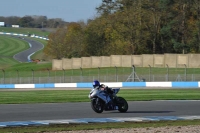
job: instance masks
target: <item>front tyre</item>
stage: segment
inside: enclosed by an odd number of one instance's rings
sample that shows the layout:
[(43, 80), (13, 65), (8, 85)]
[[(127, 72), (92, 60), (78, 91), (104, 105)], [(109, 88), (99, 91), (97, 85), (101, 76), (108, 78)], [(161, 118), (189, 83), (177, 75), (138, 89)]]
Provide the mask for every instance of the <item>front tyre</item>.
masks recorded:
[(93, 99), (91, 102), (91, 106), (93, 110), (97, 113), (102, 113), (103, 111), (103, 104), (101, 100), (96, 101), (98, 100), (97, 99)]
[(126, 100), (124, 98), (120, 97), (117, 98), (118, 111), (121, 112), (127, 112), (128, 108), (128, 104)]

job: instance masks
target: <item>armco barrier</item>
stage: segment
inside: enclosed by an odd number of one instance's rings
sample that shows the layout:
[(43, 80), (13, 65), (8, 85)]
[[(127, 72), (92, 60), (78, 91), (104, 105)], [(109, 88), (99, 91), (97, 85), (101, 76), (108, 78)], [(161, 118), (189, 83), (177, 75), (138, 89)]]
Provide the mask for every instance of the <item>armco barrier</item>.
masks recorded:
[[(119, 87), (121, 88), (142, 87), (158, 87), (163, 88), (161, 87), (170, 88), (199, 88), (200, 86), (200, 82), (102, 82), (102, 84), (105, 84), (110, 87), (115, 88)], [(84, 83), (57, 83), (33, 84), (0, 84), (0, 88), (3, 89), (7, 89), (24, 88), (92, 88), (92, 83), (90, 82), (86, 82)]]
[[(9, 35), (20, 36), (24, 37), (22, 36), (27, 37), (29, 36), (25, 34), (9, 33), (5, 32), (0, 32), (1, 35)], [(50, 40), (48, 38), (37, 36), (32, 36), (30, 37), (37, 38), (45, 40)]]

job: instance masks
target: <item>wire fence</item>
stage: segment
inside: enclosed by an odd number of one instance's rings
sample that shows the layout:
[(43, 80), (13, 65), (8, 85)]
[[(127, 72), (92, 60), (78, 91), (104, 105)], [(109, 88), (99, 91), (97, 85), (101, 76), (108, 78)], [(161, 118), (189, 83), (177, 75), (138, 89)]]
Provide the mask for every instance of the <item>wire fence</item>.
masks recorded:
[(181, 81), (200, 81), (200, 68), (168, 68), (170, 67), (162, 68), (155, 68), (150, 66), (148, 67), (136, 67), (134, 66), (129, 68), (127, 67), (100, 68), (88, 69), (81, 69), (83, 68), (78, 69), (55, 71), (54, 71), (47, 69), (43, 71), (36, 71), (32, 70), (28, 71), (8, 71), (2, 70), (2, 72), (0, 72), (0, 84), (21, 84), (52, 83), (70, 83), (87, 82), (91, 82), (96, 79), (101, 81), (102, 82), (154, 82)]

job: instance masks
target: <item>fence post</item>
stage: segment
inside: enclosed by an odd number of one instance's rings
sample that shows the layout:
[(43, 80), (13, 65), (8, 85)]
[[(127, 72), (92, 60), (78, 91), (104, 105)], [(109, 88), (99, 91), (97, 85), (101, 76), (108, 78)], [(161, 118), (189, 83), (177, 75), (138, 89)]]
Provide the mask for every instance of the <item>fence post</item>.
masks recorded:
[(82, 83), (83, 74), (83, 71), (81, 67), (80, 68), (81, 72), (81, 76), (80, 77)]
[(135, 67), (136, 66), (132, 65), (132, 72), (133, 70), (132, 75), (132, 82), (135, 82)]
[(31, 68), (32, 72), (32, 81), (34, 84), (34, 70), (32, 69)]
[(63, 83), (65, 83), (65, 70), (63, 68)]
[(149, 65), (148, 64), (149, 68), (149, 81), (151, 81), (151, 66)]
[(185, 68), (185, 81), (187, 81), (187, 68), (186, 64), (184, 64)]
[(50, 72), (48, 68), (47, 67), (48, 75), (48, 81), (50, 84)]
[(2, 69), (3, 75), (3, 82), (5, 85), (5, 71), (6, 70)]
[(98, 67), (98, 80), (100, 80), (100, 67)]
[(167, 81), (169, 81), (169, 68), (168, 64), (166, 64), (167, 68)]
[(17, 70), (16, 69), (17, 73), (17, 83), (19, 83), (19, 71)]
[(117, 83), (117, 78), (118, 72), (117, 71), (117, 67), (115, 65), (115, 73), (116, 81)]

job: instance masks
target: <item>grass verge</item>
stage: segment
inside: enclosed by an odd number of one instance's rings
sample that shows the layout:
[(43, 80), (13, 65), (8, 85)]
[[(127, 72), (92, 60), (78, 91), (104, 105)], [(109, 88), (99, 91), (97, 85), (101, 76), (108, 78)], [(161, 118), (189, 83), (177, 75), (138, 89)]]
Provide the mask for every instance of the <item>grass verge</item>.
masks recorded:
[[(54, 103), (75, 102), (89, 102), (88, 95), (90, 90), (86, 89), (88, 90), (45, 90), (35, 91), (17, 91), (13, 90), (7, 91), (1, 91), (0, 96), (0, 104), (17, 104), (38, 103)], [(121, 90), (118, 95), (123, 97), (128, 101), (139, 101), (158, 100), (200, 100), (200, 90), (198, 89), (148, 89), (121, 89)]]

